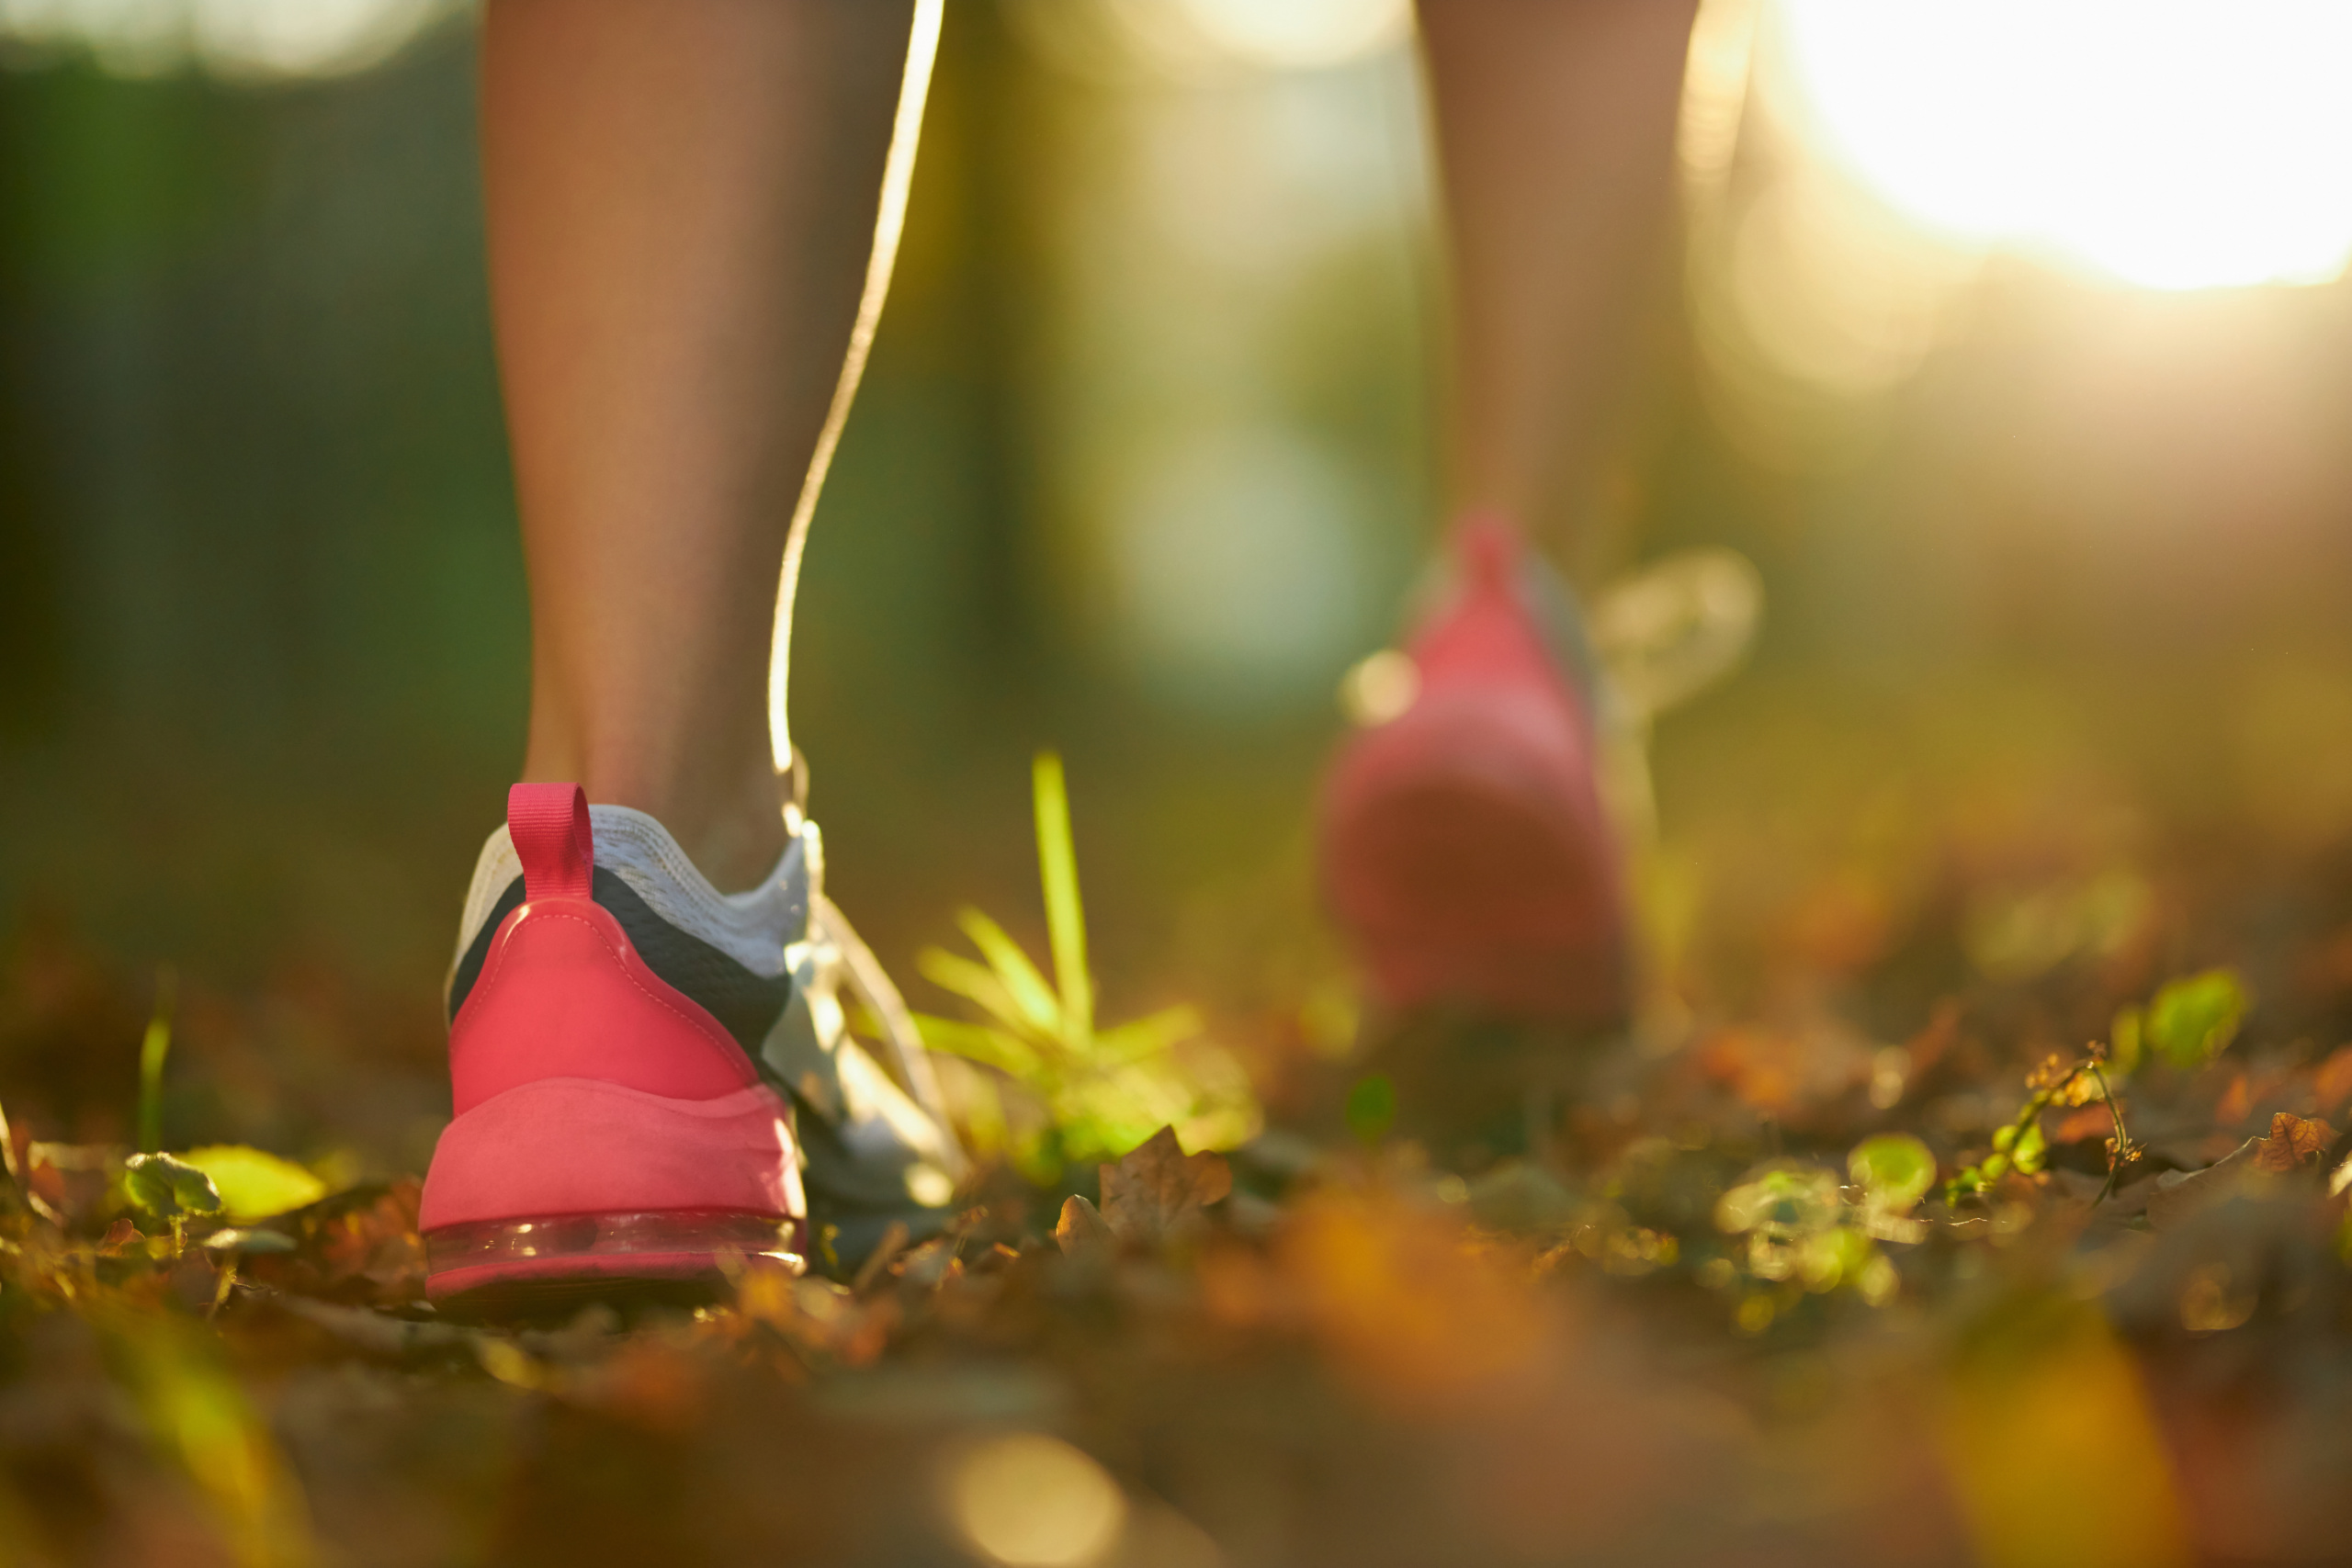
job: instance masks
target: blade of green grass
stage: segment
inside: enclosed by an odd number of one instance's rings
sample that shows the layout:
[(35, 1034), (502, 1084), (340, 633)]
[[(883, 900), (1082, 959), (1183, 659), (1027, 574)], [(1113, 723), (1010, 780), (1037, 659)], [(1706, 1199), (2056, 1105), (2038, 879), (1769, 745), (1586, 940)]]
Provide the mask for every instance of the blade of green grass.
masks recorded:
[(1103, 1032), (1096, 1040), (1098, 1056), (1104, 1066), (1119, 1065), (1154, 1055), (1203, 1032), (1204, 1026), (1198, 1010), (1189, 1006), (1176, 1006)]
[(230, 1561), (260, 1568), (296, 1568), (320, 1561), (299, 1478), (277, 1443), (270, 1423), (250, 1400), (236, 1375), (197, 1326), (169, 1316), (109, 1305), (92, 1314), (116, 1376), (124, 1384), (155, 1449), (183, 1467), (223, 1528)]
[(1001, 1070), (1021, 1082), (1030, 1082), (1039, 1075), (1042, 1065), (1033, 1049), (1004, 1031), (932, 1015), (912, 1014), (914, 1023), (927, 1049), (950, 1055)]
[(139, 1152), (153, 1153), (161, 1150), (162, 1077), (170, 1045), (176, 987), (175, 972), (167, 965), (158, 971), (155, 1008), (142, 1037), (140, 1060), (140, 1092), (137, 1114)]
[(1049, 936), (1066, 1034), (1074, 1047), (1082, 1050), (1091, 1045), (1093, 1028), (1093, 996), (1087, 959), (1085, 931), (1063, 766), (1057, 753), (1043, 750), (1034, 759), (1033, 776), (1036, 839)]
[(958, 913), (958, 924), (976, 946), (1031, 1025), (1049, 1036), (1058, 1037), (1063, 1031), (1060, 1006), (1042, 973), (1001, 927), (978, 909), (967, 908)]
[(936, 947), (922, 950), (916, 960), (918, 972), (934, 984), (975, 1004), (996, 1021), (1010, 1029), (1020, 1030), (1033, 1027), (1033, 1021), (994, 968), (972, 959)]

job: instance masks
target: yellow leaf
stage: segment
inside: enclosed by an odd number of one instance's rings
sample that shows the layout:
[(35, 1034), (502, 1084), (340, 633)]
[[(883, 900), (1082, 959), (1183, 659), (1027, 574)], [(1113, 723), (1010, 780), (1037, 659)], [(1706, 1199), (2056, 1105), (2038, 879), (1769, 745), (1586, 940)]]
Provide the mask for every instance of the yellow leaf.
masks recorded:
[(265, 1151), (243, 1145), (210, 1145), (187, 1152), (178, 1157), (211, 1179), (230, 1219), (245, 1222), (268, 1218), (311, 1203), (326, 1194), (327, 1185), (305, 1168)]
[(2190, 1559), (2185, 1523), (2173, 1482), (2172, 1466), (2137, 1366), (2094, 1307), (2057, 1300), (2012, 1303), (2002, 1314), (1981, 1325), (1948, 1373), (1941, 1434), (1953, 1490), (1973, 1537), (1973, 1560), (1991, 1568), (2067, 1568), (2088, 1563), (2131, 1563), (2139, 1568), (2182, 1568)]

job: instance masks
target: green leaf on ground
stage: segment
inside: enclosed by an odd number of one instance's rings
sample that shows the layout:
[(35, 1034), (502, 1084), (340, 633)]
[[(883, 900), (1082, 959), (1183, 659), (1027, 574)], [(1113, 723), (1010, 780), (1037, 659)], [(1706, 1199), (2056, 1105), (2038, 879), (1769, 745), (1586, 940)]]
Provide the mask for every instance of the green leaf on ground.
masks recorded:
[(1908, 1134), (1892, 1133), (1875, 1135), (1858, 1144), (1849, 1156), (1849, 1172), (1854, 1182), (1864, 1189), (1873, 1204), (1889, 1213), (1905, 1213), (1923, 1198), (1935, 1180), (1937, 1159), (1923, 1141)]
[(2204, 1066), (2233, 1040), (2252, 999), (2236, 972), (2226, 968), (2216, 968), (2169, 982), (2160, 989), (2146, 1009), (2144, 1029), (2146, 1043), (2173, 1066), (2186, 1070)]
[(149, 1213), (166, 1218), (182, 1213), (217, 1213), (222, 1209), (222, 1200), (207, 1173), (175, 1156), (164, 1154), (137, 1154), (124, 1163), (125, 1188), (133, 1204)]

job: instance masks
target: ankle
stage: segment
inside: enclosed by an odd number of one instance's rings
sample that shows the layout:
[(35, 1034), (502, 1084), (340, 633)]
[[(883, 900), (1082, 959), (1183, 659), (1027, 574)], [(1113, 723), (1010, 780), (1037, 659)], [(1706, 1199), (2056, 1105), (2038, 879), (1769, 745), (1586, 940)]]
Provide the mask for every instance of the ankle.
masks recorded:
[(599, 760), (557, 745), (534, 743), (522, 777), (527, 782), (577, 782), (592, 805), (627, 806), (656, 818), (711, 885), (723, 893), (756, 886), (773, 868), (789, 843), (783, 813), (784, 785), (764, 763), (729, 769), (650, 768), (639, 756)]
[[(677, 805), (668, 813), (644, 807), (662, 823), (703, 875), (722, 894), (755, 888), (766, 878), (789, 844), (783, 811), (783, 787), (771, 771), (764, 768), (726, 797)], [(591, 801), (601, 798), (591, 790)]]

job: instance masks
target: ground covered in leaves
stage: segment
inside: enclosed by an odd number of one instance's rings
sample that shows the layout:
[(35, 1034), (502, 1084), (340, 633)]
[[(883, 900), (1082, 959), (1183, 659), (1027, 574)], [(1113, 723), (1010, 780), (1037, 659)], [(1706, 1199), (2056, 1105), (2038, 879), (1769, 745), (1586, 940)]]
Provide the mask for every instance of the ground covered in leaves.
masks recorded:
[(1745, 986), (1689, 984), (1623, 1034), (1590, 1041), (1456, 1020), (1368, 1021), (1336, 1047), (1325, 1001), (1269, 1014), (1248, 1057), (1268, 1130), (1227, 1153), (1186, 1152), (1173, 1133), (1050, 1183), (1003, 1164), (973, 1186), (950, 1236), (878, 1256), (844, 1280), (746, 1263), (714, 1307), (502, 1328), (446, 1321), (423, 1303), (410, 1122), (431, 1120), (434, 1042), (316, 976), (182, 1001), (170, 1123), (263, 1144), (305, 1114), (391, 1156), (329, 1156), (299, 1171), (212, 1146), (174, 1161), (126, 1159), (140, 1130), (89, 1110), (126, 1104), (148, 990), (36, 927), (17, 941), (0, 1026), (19, 1075), (0, 1201), (0, 1563), (1288, 1564), (2285, 1562), (2338, 1561), (2352, 1518), (2351, 1195), (2352, 866), (2326, 856), (2182, 842), (2130, 868), (2064, 857), (1992, 877), (1957, 856), (1893, 902), (1840, 873), (1754, 927)]

